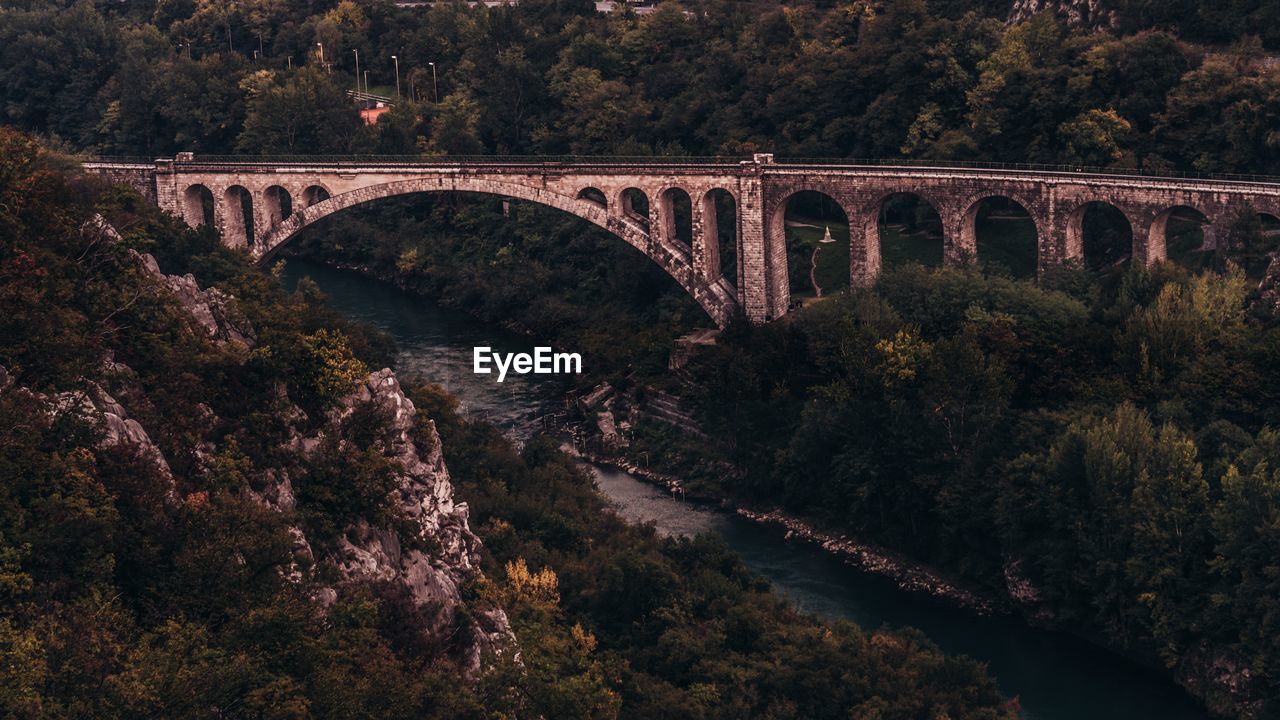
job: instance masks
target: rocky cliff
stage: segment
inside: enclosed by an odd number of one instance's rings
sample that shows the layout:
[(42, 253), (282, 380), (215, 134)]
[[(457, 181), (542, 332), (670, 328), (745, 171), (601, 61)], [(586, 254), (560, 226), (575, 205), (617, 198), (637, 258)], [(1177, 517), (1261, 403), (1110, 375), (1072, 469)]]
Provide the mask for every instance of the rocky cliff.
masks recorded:
[[(330, 432), (357, 408), (373, 406), (390, 423), (382, 450), (398, 465), (398, 485), (393, 497), (400, 517), (409, 524), (408, 538), (391, 528), (374, 525), (364, 518), (356, 519), (338, 541), (331, 557), (347, 581), (386, 581), (398, 586), (429, 621), (421, 630), (425, 640), (440, 642), (459, 632), (465, 635), (454, 643), (464, 654), (465, 667), (473, 674), (479, 671), (485, 652), (501, 652), (512, 638), (506, 615), (498, 608), (470, 608), (467, 622), (461, 622), (459, 610), (465, 606), (460, 589), (464, 582), (478, 573), (475, 562), (481, 542), (469, 529), (467, 504), (454, 502), (451, 480), (442, 455), (440, 438), (431, 422), (425, 457), (420, 453), (411, 435), (416, 411), (391, 370), (385, 369), (370, 374), (331, 414), (325, 430)], [(314, 446), (318, 438), (300, 438), (302, 447)], [(325, 592), (335, 598), (338, 590), (325, 588)]]
[[(295, 561), (285, 574), (291, 581), (305, 585), (319, 608), (329, 608), (342, 594), (363, 586), (378, 585), (412, 607), (410, 616), (420, 620), (415, 630), (425, 645), (453, 655), (471, 677), (480, 672), (486, 653), (501, 653), (515, 641), (501, 608), (475, 605), (464, 599), (464, 585), (480, 576), (477, 559), (480, 543), (468, 526), (468, 505), (454, 501), (451, 479), (432, 423), (424, 443), (415, 410), (390, 369), (373, 372), (336, 403), (322, 423), (308, 423), (304, 412), (288, 400), (286, 389), (280, 385), (276, 405), (282, 420), (291, 428), (288, 441), (280, 448), (283, 461), (265, 474), (267, 480), (246, 491), (258, 503), (289, 518)], [(358, 409), (374, 410), (383, 426), (369, 447), (343, 448), (355, 451), (377, 450), (393, 469), (395, 484), (388, 501), (393, 521), (363, 517), (346, 518), (336, 537), (311, 537), (299, 517), (293, 474), (325, 441), (340, 437), (343, 423)], [(84, 389), (45, 396), (14, 385), (8, 374), (0, 371), (0, 391), (28, 393), (41, 399), (50, 418), (70, 416), (95, 428), (100, 448), (121, 448), (151, 466), (167, 489), (164, 502), (174, 507), (184, 501), (164, 453), (152, 438), (157, 428), (146, 428), (129, 410), (149, 403), (131, 368), (107, 356), (95, 378), (84, 378)], [(235, 299), (214, 288), (201, 289), (193, 277), (165, 275), (151, 256), (132, 253), (135, 265), (152, 278), (155, 293), (172, 299), (185, 312), (192, 332), (220, 346), (233, 344), (250, 351), (257, 345), (254, 330), (237, 310)], [(206, 465), (220, 448), (207, 436), (194, 454)], [(210, 409), (202, 406), (208, 428), (220, 424)]]
[(1107, 0), (1015, 0), (1009, 18), (1010, 22), (1021, 22), (1040, 12), (1047, 11), (1054, 12), (1061, 16), (1068, 24), (1079, 27), (1098, 28), (1110, 28), (1115, 26), (1118, 20), (1118, 16), (1114, 8), (1114, 3)]

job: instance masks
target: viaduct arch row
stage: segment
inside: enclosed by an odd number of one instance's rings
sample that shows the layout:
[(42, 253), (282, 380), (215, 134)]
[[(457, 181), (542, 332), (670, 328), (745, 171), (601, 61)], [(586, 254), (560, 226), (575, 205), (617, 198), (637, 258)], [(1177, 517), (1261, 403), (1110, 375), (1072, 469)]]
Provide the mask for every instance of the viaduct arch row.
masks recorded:
[[(393, 196), (426, 192), (481, 193), (542, 204), (578, 216), (612, 233), (645, 254), (678, 282), (721, 327), (740, 312), (755, 325), (783, 317), (791, 306), (784, 221), (788, 199), (805, 190), (823, 193), (840, 206), (850, 221), (850, 285), (863, 288), (874, 283), (880, 271), (879, 212), (889, 196), (912, 193), (934, 207), (943, 225), (944, 263), (958, 264), (977, 255), (976, 222), (979, 206), (990, 197), (1014, 201), (1026, 210), (1036, 229), (1038, 271), (1083, 257), (1083, 214), (1090, 203), (1106, 203), (1125, 215), (1133, 231), (1132, 261), (1148, 265), (1166, 258), (1165, 228), (1174, 209), (1191, 209), (1203, 217), (1205, 245), (1212, 248), (1245, 210), (1280, 217), (1280, 179), (1197, 179), (1046, 170), (773, 162), (773, 155), (759, 154), (748, 160), (537, 158), (396, 159), (390, 158), (215, 158), (182, 153), (173, 159), (139, 162), (88, 161), (84, 169), (130, 185), (193, 227), (211, 221), (229, 246), (245, 248), (255, 259), (265, 260), (305, 227), (346, 208)], [(736, 240), (737, 284), (722, 275), (717, 227), (731, 220)], [(674, 201), (683, 194), (688, 197), (691, 228), (678, 231)], [(734, 208), (731, 219), (718, 217), (715, 193), (728, 193)]]

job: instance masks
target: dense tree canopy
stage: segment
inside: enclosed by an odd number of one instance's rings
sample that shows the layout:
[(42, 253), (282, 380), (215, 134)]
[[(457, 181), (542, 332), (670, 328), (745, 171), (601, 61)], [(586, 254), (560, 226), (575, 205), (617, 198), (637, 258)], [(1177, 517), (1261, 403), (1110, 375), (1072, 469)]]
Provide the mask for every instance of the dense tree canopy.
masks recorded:
[[(791, 156), (970, 159), (1267, 173), (1280, 157), (1274, 129), (1280, 110), (1280, 80), (1268, 70), (1267, 48), (1280, 42), (1267, 31), (1271, 3), (1236, 3), (1229, 11), (1200, 0), (1173, 3), (1114, 2), (1121, 20), (1108, 33), (1068, 27), (1049, 11), (1006, 26), (1007, 4), (898, 0), (810, 3), (671, 2), (642, 17), (624, 8), (603, 16), (588, 2), (527, 0), (516, 7), (485, 8), (445, 2), (430, 8), (396, 8), (391, 2), (163, 2), (106, 6), (33, 0), (0, 9), (0, 120), (98, 153), (156, 155), (180, 151), (270, 153), (739, 154), (763, 149)], [(399, 62), (403, 109), (371, 127), (362, 127), (343, 91), (356, 87), (356, 56), (377, 90), (395, 95), (394, 54)]]

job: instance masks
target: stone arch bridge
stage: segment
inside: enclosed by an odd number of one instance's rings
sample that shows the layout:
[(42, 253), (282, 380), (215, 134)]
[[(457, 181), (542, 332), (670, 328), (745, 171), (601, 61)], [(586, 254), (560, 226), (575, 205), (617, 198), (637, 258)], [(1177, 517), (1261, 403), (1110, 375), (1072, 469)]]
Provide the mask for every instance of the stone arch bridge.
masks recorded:
[[(880, 270), (879, 216), (886, 199), (906, 192), (932, 204), (943, 224), (944, 262), (958, 263), (976, 255), (976, 223), (979, 205), (989, 198), (1009, 199), (1024, 207), (1036, 227), (1038, 270), (1083, 257), (1083, 219), (1086, 206), (1101, 201), (1124, 214), (1133, 231), (1132, 261), (1149, 264), (1165, 258), (1165, 226), (1174, 210), (1191, 210), (1200, 214), (1208, 246), (1247, 211), (1280, 218), (1280, 179), (1238, 178), (1175, 178), (1052, 169), (863, 164), (831, 162), (775, 162), (772, 155), (760, 154), (746, 160), (659, 158), (297, 158), (210, 157), (185, 154), (145, 163), (101, 160), (85, 162), (84, 169), (130, 185), (192, 226), (212, 222), (228, 246), (245, 247), (257, 260), (268, 258), (302, 229), (342, 209), (388, 197), (421, 192), (482, 193), (547, 205), (588, 220), (634, 246), (670, 274), (721, 327), (740, 311), (752, 323), (761, 324), (785, 315), (791, 305), (784, 224), (788, 199), (802, 191), (822, 192), (836, 202), (850, 219), (850, 281), (855, 288), (873, 284)], [(718, 224), (732, 221), (738, 270), (732, 279), (721, 272)], [(675, 199), (688, 201), (692, 226), (677, 232)], [(732, 202), (732, 216), (717, 217), (717, 194)]]

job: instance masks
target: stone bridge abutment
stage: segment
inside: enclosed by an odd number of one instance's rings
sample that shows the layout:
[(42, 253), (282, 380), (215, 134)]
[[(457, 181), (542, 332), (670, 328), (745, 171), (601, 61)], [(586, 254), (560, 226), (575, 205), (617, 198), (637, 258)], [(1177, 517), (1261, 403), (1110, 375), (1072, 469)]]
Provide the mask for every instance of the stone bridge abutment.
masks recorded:
[[(872, 286), (881, 271), (883, 211), (891, 198), (908, 194), (934, 211), (941, 225), (943, 263), (960, 265), (979, 256), (979, 210), (993, 198), (1025, 212), (1035, 230), (1037, 270), (1085, 259), (1085, 217), (1091, 208), (1109, 208), (1128, 223), (1133, 238), (1127, 257), (1147, 265), (1166, 258), (1165, 236), (1170, 217), (1195, 218), (1204, 228), (1204, 246), (1213, 249), (1246, 210), (1280, 218), (1280, 179), (1190, 179), (1026, 169), (1017, 170), (911, 166), (775, 163), (769, 154), (738, 161), (695, 161), (676, 159), (531, 158), (405, 159), (212, 158), (182, 155), (149, 163), (85, 162), (85, 169), (131, 185), (191, 226), (213, 223), (228, 246), (245, 248), (256, 259), (268, 258), (302, 229), (346, 208), (412, 193), (453, 192), (485, 194), (540, 204), (572, 214), (607, 230), (650, 258), (681, 285), (721, 327), (740, 312), (755, 325), (782, 317), (791, 308), (786, 227), (789, 201), (803, 191), (821, 193), (842, 210), (849, 224), (850, 252), (849, 284), (855, 288)], [(721, 231), (732, 238), (733, 267), (722, 271)]]

